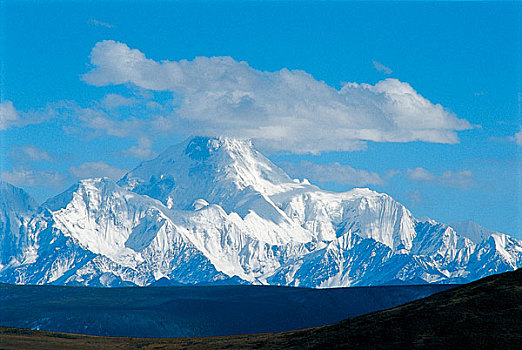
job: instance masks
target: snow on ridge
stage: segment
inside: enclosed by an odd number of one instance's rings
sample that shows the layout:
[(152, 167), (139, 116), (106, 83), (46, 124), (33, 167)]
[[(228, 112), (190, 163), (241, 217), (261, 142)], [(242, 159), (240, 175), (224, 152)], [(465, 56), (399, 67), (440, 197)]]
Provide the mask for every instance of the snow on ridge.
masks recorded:
[[(148, 285), (162, 277), (178, 283), (222, 283), (226, 281), (314, 287), (331, 287), (395, 283), (399, 281), (462, 282), (522, 266), (522, 242), (508, 236), (494, 233), (477, 239), (476, 231), (440, 224), (432, 220), (416, 220), (408, 209), (388, 195), (365, 188), (357, 188), (341, 193), (325, 191), (304, 181), (295, 181), (253, 147), (252, 141), (221, 137), (193, 137), (169, 148), (154, 159), (141, 164), (116, 183), (108, 178), (85, 179), (44, 203), (38, 211), (33, 208), (19, 220), (17, 235), (10, 230), (10, 240), (2, 239), (0, 282), (19, 283), (46, 283), (103, 286)], [(5, 217), (22, 217), (19, 210), (12, 210)]]

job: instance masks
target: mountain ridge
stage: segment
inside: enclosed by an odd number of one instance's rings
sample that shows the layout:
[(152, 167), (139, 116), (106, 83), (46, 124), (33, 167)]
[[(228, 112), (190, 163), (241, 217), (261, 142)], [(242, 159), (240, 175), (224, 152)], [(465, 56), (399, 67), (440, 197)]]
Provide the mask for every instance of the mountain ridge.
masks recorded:
[[(0, 267), (0, 282), (31, 284), (61, 284), (106, 286), (149, 285), (163, 278), (182, 284), (207, 284), (232, 282), (314, 287), (337, 287), (359, 285), (391, 284), (419, 280), (429, 283), (462, 283), (494, 273), (512, 270), (522, 266), (522, 242), (506, 235), (472, 226), (472, 231), (459, 233), (453, 227), (430, 220), (417, 220), (408, 209), (388, 195), (363, 188), (340, 193), (325, 191), (305, 181), (294, 180), (253, 147), (252, 141), (227, 138), (194, 137), (169, 148), (153, 160), (143, 162), (117, 182), (107, 178), (85, 179), (47, 201), (38, 209), (30, 208), (31, 218), (24, 221), (24, 246), (3, 254), (2, 261), (13, 261)], [(490, 232), (481, 239), (477, 239), (477, 232)], [(18, 215), (16, 209), (9, 216)]]

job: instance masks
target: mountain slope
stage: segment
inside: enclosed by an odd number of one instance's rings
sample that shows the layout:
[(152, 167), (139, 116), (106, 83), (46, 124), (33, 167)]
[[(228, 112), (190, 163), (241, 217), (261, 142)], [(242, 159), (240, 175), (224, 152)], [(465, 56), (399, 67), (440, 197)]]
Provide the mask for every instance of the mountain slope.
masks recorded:
[[(141, 285), (149, 284), (166, 275), (175, 275), (181, 282), (192, 283), (227, 277), (215, 269), (208, 259), (202, 255), (185, 235), (184, 230), (177, 227), (169, 218), (166, 208), (158, 201), (125, 190), (116, 185), (112, 180), (106, 178), (83, 180), (63, 193), (43, 204), (39, 213), (31, 222), (33, 244), (37, 247), (38, 257), (33, 264), (26, 264), (3, 273), (3, 281), (10, 283), (45, 283), (104, 286)], [(191, 277), (195, 269), (199, 272), (197, 278)]]
[(28, 195), (25, 191), (0, 180), (0, 270), (4, 264), (15, 263), (12, 259), (20, 255), (28, 246), (26, 230), (28, 222), (36, 210), (38, 206), (35, 200)]
[[(272, 335), (254, 335), (206, 345), (215, 348), (250, 348), (255, 345), (259, 349), (296, 349), (319, 348), (340, 349), (351, 348), (356, 349), (365, 348), (380, 349), (427, 348), (459, 349), (463, 347), (477, 349), (518, 349), (522, 340), (522, 269), (493, 276), (395, 308), (345, 320), (337, 324), (300, 331), (280, 333)], [(196, 343), (195, 348), (202, 348), (202, 343)]]
[(86, 179), (44, 203), (30, 221), (24, 220), (25, 230), (18, 239), (24, 243), (3, 254), (2, 261), (18, 262), (0, 267), (0, 282), (29, 284), (64, 284), (106, 286), (149, 285), (161, 279), (168, 280), (170, 284), (243, 283), (317, 287), (331, 287), (407, 283), (463, 283), (491, 274), (515, 269), (522, 266), (522, 242), (501, 233), (489, 233), (481, 241), (477, 232), (487, 232), (474, 226), (468, 231), (460, 225), (457, 231), (452, 227), (429, 220), (417, 220), (408, 209), (387, 195), (366, 189), (355, 189), (342, 193), (324, 191), (306, 181), (293, 180), (254, 148), (250, 141), (226, 138), (195, 137), (168, 149), (155, 159), (143, 163), (115, 183), (108, 179)]

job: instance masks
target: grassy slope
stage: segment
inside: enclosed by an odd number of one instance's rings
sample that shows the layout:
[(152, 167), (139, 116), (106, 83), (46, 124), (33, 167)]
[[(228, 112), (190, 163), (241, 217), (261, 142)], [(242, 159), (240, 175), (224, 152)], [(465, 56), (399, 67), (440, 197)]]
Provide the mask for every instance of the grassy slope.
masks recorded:
[(95, 337), (5, 328), (0, 328), (0, 349), (56, 349), (60, 348), (77, 349), (98, 349), (102, 348), (121, 349), (200, 349), (215, 348), (240, 349), (253, 348), (264, 349), (343, 348), (366, 349), (394, 348), (398, 349), (411, 348), (430, 348), (517, 349), (522, 346), (522, 269), (490, 277), (404, 305), (395, 308), (345, 320), (332, 325), (282, 333), (205, 338), (145, 339)]

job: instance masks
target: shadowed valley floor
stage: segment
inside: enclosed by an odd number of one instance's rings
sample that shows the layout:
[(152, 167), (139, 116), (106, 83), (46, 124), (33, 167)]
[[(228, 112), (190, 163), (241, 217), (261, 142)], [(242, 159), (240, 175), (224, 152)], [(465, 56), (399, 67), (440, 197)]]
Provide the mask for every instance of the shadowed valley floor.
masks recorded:
[(391, 309), (349, 319), (331, 325), (289, 332), (205, 338), (145, 339), (96, 337), (8, 328), (1, 328), (0, 333), (0, 349), (27, 349), (31, 348), (48, 349), (66, 348), (73, 349), (98, 349), (102, 348), (121, 349), (205, 349), (210, 348), (225, 349), (243, 349), (247, 348), (268, 349), (359, 348), (367, 349), (437, 348), (516, 349), (522, 341), (522, 269), (485, 278), (478, 281)]

